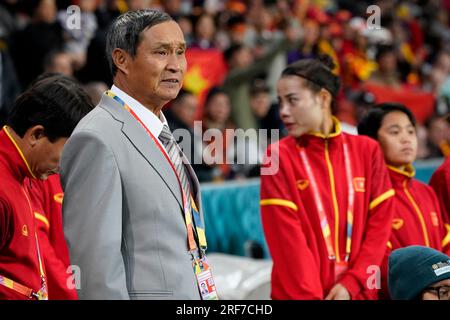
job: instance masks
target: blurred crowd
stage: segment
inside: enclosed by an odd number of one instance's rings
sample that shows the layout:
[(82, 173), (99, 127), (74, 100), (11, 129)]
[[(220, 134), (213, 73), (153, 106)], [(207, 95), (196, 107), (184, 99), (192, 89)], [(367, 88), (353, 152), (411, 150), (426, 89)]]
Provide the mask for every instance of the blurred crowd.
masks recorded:
[[(250, 141), (246, 150), (239, 150), (230, 142), (233, 138), (226, 129), (279, 129), (280, 135), (269, 136), (269, 142), (286, 134), (277, 111), (276, 82), (283, 68), (288, 64), (302, 58), (314, 58), (321, 54), (328, 54), (333, 58), (342, 81), (341, 90), (333, 113), (341, 120), (344, 131), (356, 133), (356, 124), (373, 104), (388, 101), (397, 101), (407, 105), (418, 119), (419, 160), (450, 155), (450, 127), (445, 118), (450, 108), (450, 0), (383, 1), (319, 0), (203, 0), (57, 0), (0, 0), (0, 124), (4, 123), (5, 118), (15, 98), (43, 73), (60, 73), (75, 77), (89, 94), (94, 104), (98, 102), (102, 93), (110, 87), (112, 82), (105, 55), (106, 34), (108, 27), (117, 16), (126, 11), (147, 8), (158, 8), (169, 13), (181, 26), (188, 46), (187, 57), (189, 65), (183, 90), (167, 109), (167, 118), (172, 129), (188, 129), (194, 136), (194, 120), (202, 120), (201, 130), (218, 129), (223, 135), (223, 142), (216, 151), (223, 160), (221, 165), (205, 162), (193, 165), (201, 181), (213, 181), (258, 176), (257, 166), (233, 164), (241, 151), (259, 157), (268, 141)], [(79, 27), (74, 27), (74, 13), (78, 15)], [(375, 11), (366, 12), (369, 5), (376, 5)], [(198, 146), (192, 142), (194, 154)]]

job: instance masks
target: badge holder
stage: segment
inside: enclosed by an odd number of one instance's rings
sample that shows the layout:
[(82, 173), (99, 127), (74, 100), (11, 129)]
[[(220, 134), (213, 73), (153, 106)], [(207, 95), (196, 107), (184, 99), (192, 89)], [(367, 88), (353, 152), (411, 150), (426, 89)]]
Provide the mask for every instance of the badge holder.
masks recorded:
[(205, 255), (201, 258), (194, 258), (193, 262), (194, 274), (195, 272), (198, 287), (203, 300), (219, 300), (216, 289), (216, 286), (212, 275), (211, 268), (210, 268)]

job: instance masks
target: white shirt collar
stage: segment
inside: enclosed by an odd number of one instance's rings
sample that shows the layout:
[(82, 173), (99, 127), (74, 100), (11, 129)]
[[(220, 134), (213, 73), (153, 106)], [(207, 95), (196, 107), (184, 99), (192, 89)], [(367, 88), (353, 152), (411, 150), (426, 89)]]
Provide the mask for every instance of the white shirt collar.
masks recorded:
[(157, 140), (163, 128), (163, 125), (168, 125), (167, 121), (162, 111), (161, 110), (159, 119), (155, 114), (129, 95), (114, 85), (111, 86), (111, 91), (126, 103), (136, 114)]

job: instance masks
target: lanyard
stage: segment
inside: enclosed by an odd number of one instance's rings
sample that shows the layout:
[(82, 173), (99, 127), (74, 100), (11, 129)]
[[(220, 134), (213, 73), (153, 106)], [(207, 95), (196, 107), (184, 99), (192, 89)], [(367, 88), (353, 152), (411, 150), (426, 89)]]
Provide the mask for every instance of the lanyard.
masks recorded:
[[(39, 269), (41, 281), (41, 288), (38, 292), (33, 294), (39, 300), (47, 300), (48, 298), (47, 290), (46, 285), (46, 277), (43, 266), (40, 249), (37, 234), (35, 231), (35, 239), (37, 254), (38, 261), (39, 265)], [(22, 186), (22, 190), (27, 200), (32, 218), (35, 219), (34, 216), (30, 200), (25, 189)]]
[[(314, 200), (318, 214), (323, 237), (324, 239), (328, 254), (329, 260), (335, 260), (336, 256), (331, 237), (331, 230), (325, 211), (322, 199), (320, 195), (318, 185), (316, 180), (307, 155), (304, 148), (300, 148), (300, 156), (306, 171), (309, 180), (311, 184)], [(355, 192), (354, 190), (353, 183), (352, 167), (347, 143), (343, 135), (343, 143), (344, 157), (347, 183), (348, 185), (348, 197), (347, 220), (346, 254), (345, 261), (348, 261), (351, 250), (351, 240), (353, 224), (353, 216)], [(338, 243), (334, 245), (338, 245)]]
[[(173, 171), (177, 179), (182, 195), (183, 208), (188, 238), (189, 252), (194, 253), (198, 248), (195, 236), (196, 235), (202, 252), (206, 251), (207, 244), (203, 226), (200, 217), (200, 215), (197, 209), (191, 193), (189, 197), (186, 196), (186, 193), (182, 186), (180, 178), (171, 160), (168, 156), (167, 153), (151, 132), (134, 111), (121, 99), (111, 91), (107, 91), (107, 95), (109, 96), (122, 105), (142, 126), (167, 160)], [(190, 201), (192, 212), (189, 209), (188, 201)], [(194, 229), (197, 233), (194, 234)]]

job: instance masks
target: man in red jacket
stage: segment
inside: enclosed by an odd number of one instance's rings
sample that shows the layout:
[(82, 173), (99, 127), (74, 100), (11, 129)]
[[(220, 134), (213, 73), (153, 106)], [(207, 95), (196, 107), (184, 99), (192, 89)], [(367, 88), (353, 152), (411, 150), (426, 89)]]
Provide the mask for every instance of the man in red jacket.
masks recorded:
[(41, 237), (39, 237), (35, 214), (37, 207), (29, 192), (37, 179), (45, 180), (50, 175), (58, 172), (61, 153), (65, 142), (81, 118), (93, 108), (89, 98), (74, 81), (66, 77), (57, 75), (43, 78), (37, 82), (17, 99), (9, 116), (8, 123), (0, 132), (0, 175), (1, 179), (0, 192), (0, 299), (48, 299), (48, 270), (52, 269), (46, 261), (47, 253)]

